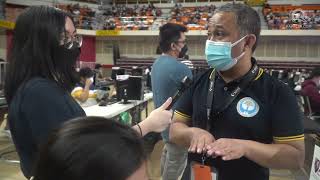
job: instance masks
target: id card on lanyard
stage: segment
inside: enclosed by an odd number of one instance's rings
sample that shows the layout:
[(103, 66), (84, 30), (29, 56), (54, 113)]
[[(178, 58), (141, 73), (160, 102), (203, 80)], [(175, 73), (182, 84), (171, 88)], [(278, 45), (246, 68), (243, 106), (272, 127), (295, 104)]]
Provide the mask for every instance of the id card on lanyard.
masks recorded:
[(190, 165), (191, 165), (191, 176), (190, 180), (218, 180), (217, 170), (213, 167), (205, 165), (205, 163), (206, 157), (204, 153), (202, 156), (202, 163), (197, 162), (193, 161), (192, 161)]
[[(255, 62), (249, 72), (240, 83), (238, 87), (237, 87), (231, 92), (229, 97), (227, 98), (226, 98), (225, 102), (222, 102), (220, 107), (218, 109), (217, 107), (217, 112), (212, 113), (212, 104), (214, 99), (215, 77), (215, 69), (210, 76), (210, 82), (208, 91), (207, 104), (207, 118), (205, 130), (206, 129), (209, 133), (211, 129), (211, 120), (216, 116), (223, 112), (232, 102), (240, 93), (241, 91), (242, 90), (248, 86), (250, 82), (254, 80), (258, 73), (259, 69), (256, 63)], [(202, 163), (196, 162), (195, 161), (191, 162), (191, 180), (218, 180), (218, 171), (213, 166), (209, 166), (205, 165), (205, 161), (206, 157), (203, 153), (202, 158)]]

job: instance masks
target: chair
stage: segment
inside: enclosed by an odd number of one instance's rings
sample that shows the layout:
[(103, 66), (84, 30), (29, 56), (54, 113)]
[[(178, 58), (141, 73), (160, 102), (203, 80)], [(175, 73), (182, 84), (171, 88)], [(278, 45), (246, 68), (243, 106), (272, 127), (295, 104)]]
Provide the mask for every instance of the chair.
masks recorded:
[(320, 116), (314, 114), (314, 112), (312, 110), (311, 103), (310, 105), (310, 100), (308, 96), (302, 96), (303, 98), (303, 103), (305, 112), (304, 110), (304, 112), (307, 117), (313, 120), (318, 119), (320, 118)]
[(303, 121), (304, 131), (305, 134), (317, 134), (318, 137), (320, 133), (320, 124), (314, 119), (320, 118), (320, 116), (314, 116), (312, 112), (310, 103), (309, 98), (310, 97), (298, 95), (297, 97), (298, 103), (304, 111), (304, 117)]

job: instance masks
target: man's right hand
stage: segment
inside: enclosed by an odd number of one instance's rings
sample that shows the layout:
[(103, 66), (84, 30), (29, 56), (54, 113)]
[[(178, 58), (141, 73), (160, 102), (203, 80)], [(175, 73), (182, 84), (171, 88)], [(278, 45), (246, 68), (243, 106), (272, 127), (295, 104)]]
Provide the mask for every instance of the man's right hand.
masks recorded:
[(90, 86), (93, 82), (90, 78), (87, 78), (85, 84), (86, 82), (86, 85)]
[(191, 137), (190, 146), (188, 150), (189, 152), (201, 154), (206, 151), (206, 146), (215, 141), (215, 139), (212, 134), (205, 130), (198, 128), (192, 128), (191, 132)]

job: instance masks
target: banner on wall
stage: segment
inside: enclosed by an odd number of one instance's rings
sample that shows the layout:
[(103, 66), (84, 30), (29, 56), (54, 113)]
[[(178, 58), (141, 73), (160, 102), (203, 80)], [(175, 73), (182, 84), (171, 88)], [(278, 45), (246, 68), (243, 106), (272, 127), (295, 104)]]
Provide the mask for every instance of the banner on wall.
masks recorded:
[(15, 23), (9, 21), (1, 20), (0, 21), (0, 27), (10, 29), (14, 29), (15, 25)]
[(119, 36), (120, 35), (120, 31), (116, 30), (97, 30), (96, 32), (96, 36)]

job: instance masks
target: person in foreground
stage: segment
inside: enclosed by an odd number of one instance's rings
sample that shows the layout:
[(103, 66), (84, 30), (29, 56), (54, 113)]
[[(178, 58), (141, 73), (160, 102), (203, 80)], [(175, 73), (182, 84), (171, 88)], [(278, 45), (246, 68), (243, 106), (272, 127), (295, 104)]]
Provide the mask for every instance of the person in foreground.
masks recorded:
[(303, 114), (299, 108), (294, 94), (287, 85), (263, 72), (258, 66), (256, 61), (252, 56), (257, 45), (260, 34), (260, 19), (257, 12), (244, 4), (233, 4), (229, 3), (217, 9), (209, 21), (208, 36), (206, 43), (205, 55), (208, 63), (212, 68), (195, 78), (192, 85), (178, 101), (170, 131), (170, 141), (189, 148), (188, 166), (182, 179), (189, 180), (196, 166), (191, 163), (192, 161), (205, 164), (216, 171), (219, 180), (233, 180), (237, 179), (254, 180), (269, 180), (269, 168), (282, 168), (289, 169), (302, 167), (304, 163), (304, 143)]
[(43, 147), (35, 164), (31, 180), (99, 180), (109, 179), (112, 180), (148, 180), (146, 169), (146, 156), (143, 148), (142, 141), (138, 133), (128, 126), (119, 123), (115, 121), (100, 117), (83, 117), (68, 121), (62, 125), (62, 127), (50, 136), (47, 144)]

